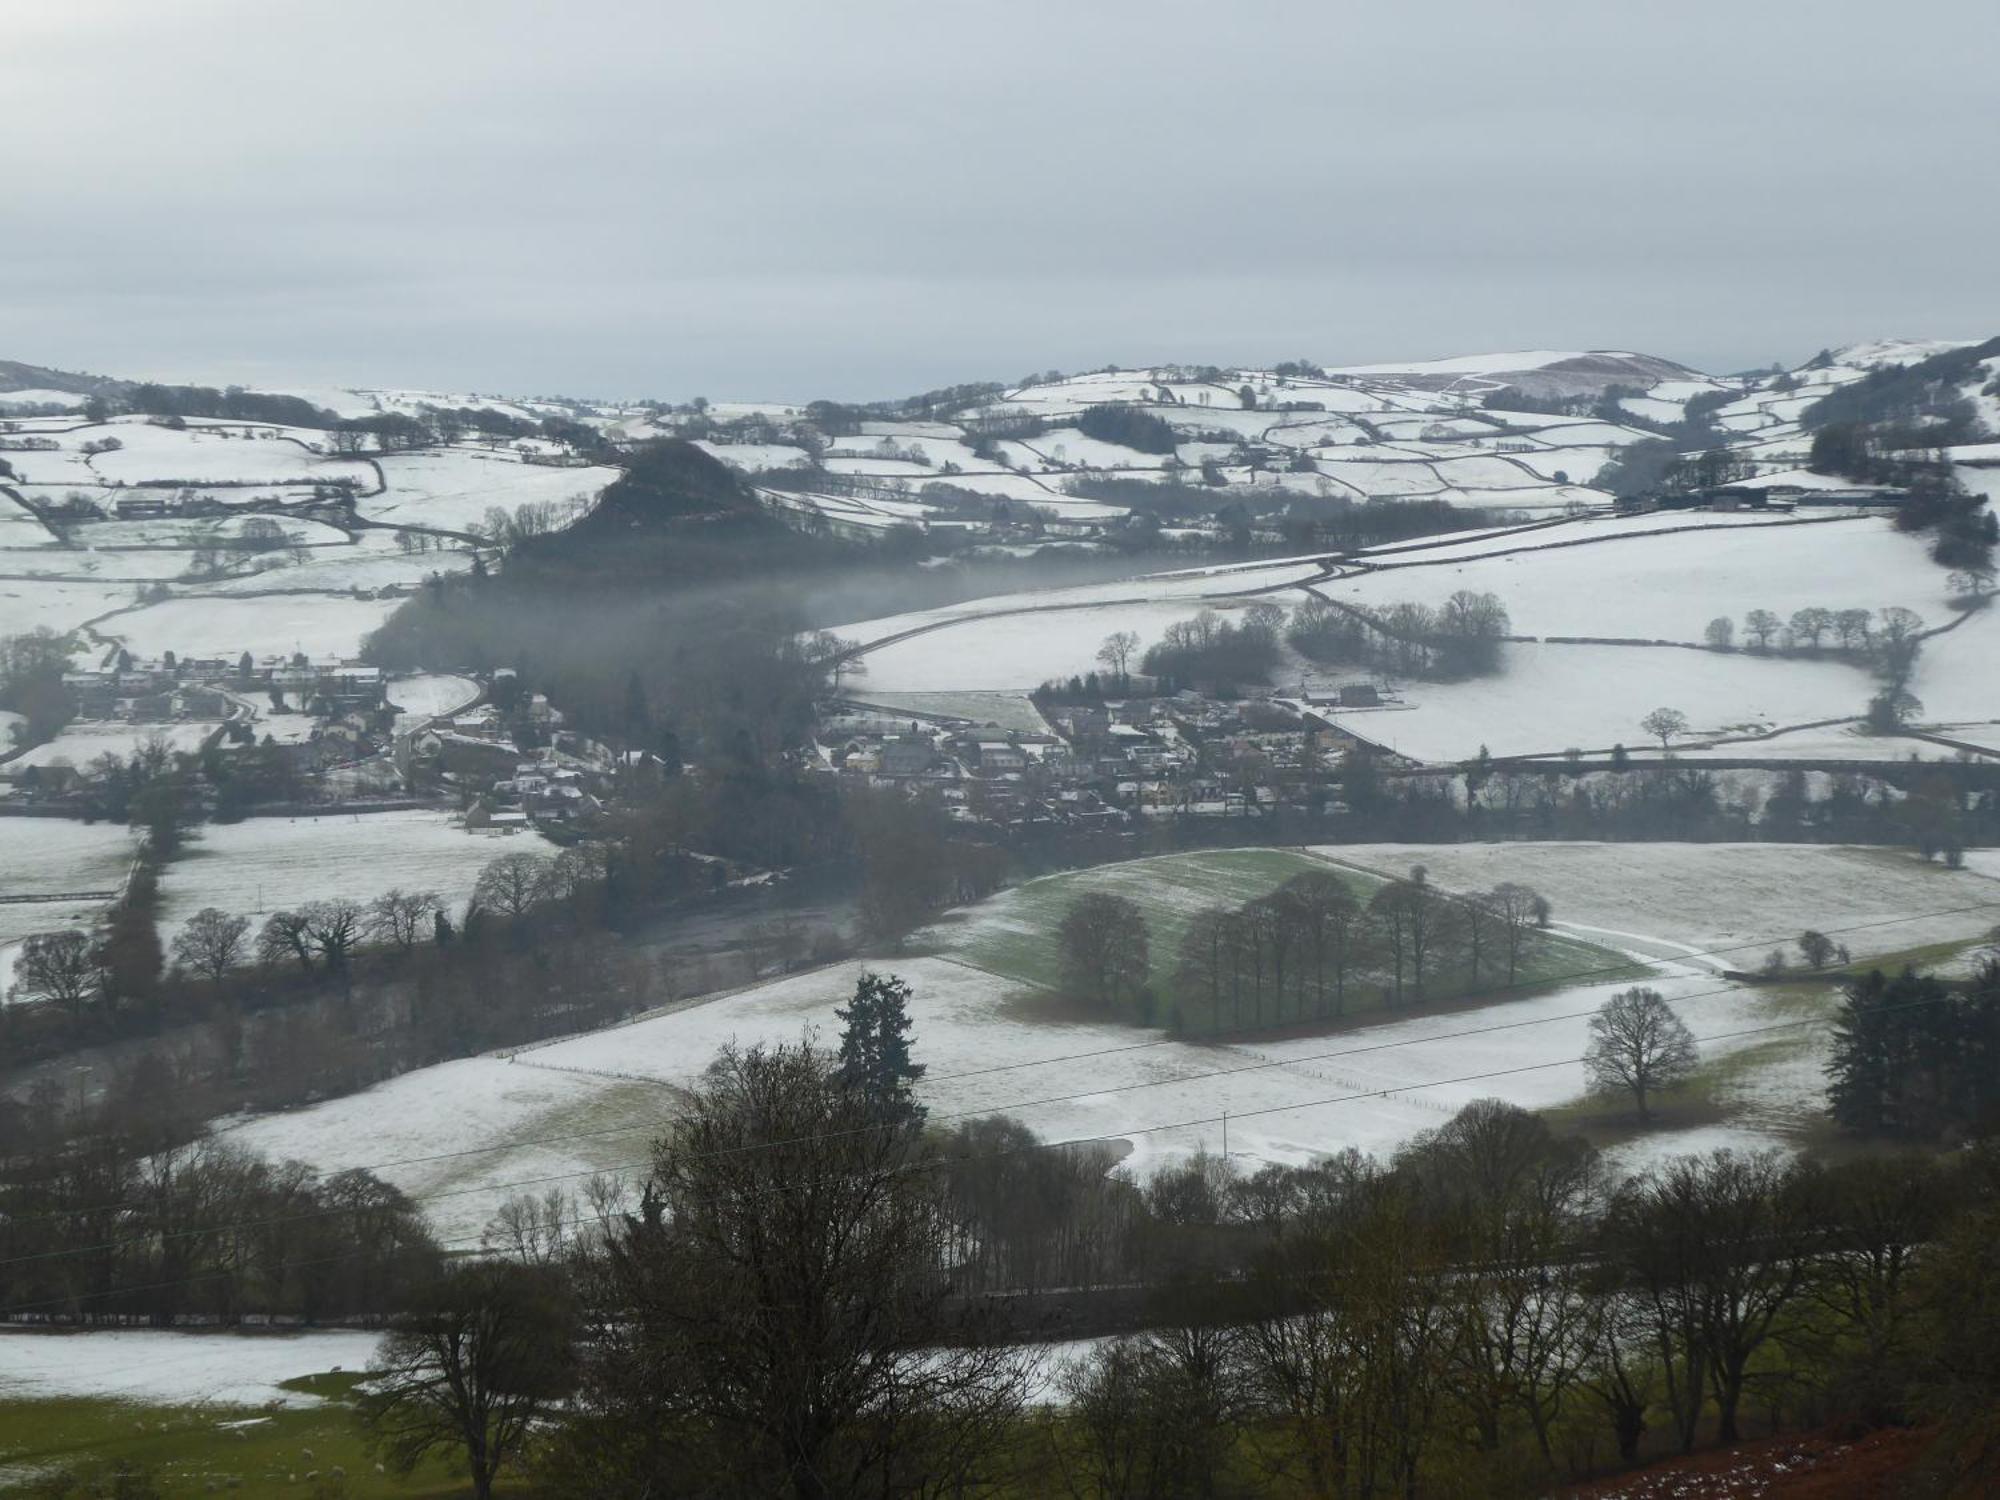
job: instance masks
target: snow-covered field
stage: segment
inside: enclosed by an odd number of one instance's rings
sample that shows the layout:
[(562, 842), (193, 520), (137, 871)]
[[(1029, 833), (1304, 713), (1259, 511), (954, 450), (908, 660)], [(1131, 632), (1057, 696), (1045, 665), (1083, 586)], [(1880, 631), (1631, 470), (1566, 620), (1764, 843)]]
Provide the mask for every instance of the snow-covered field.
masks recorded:
[(166, 942), (193, 913), (208, 906), (255, 919), (318, 899), (344, 897), (364, 903), (392, 887), (433, 892), (455, 907), (463, 906), (484, 867), (499, 855), (523, 849), (550, 855), (555, 850), (536, 835), (468, 831), (442, 811), (412, 810), (366, 814), (263, 818), (205, 826), (202, 839), (167, 864), (162, 872), (160, 926)]
[(1899, 850), (1839, 845), (1509, 842), (1436, 845), (1338, 845), (1317, 849), (1323, 857), (1373, 870), (1400, 870), (1422, 863), (1435, 881), (1450, 889), (1485, 889), (1507, 879), (1528, 884), (1552, 900), (1558, 924), (1592, 940), (1623, 946), (1642, 939), (1657, 955), (1715, 950), (1704, 967), (1751, 968), (1770, 947), (1788, 942), (1808, 927), (1826, 931), (1862, 957), (1978, 936), (2000, 922), (2000, 863), (1988, 873), (1952, 871)]
[(264, 569), (219, 581), (189, 586), (184, 592), (205, 597), (238, 597), (282, 591), (307, 591), (341, 595), (353, 589), (413, 591), (433, 575), (464, 573), (472, 568), (474, 553), (468, 548), (437, 549), (407, 554), (374, 547), (323, 548), (301, 563), (279, 563)]
[[(1178, 570), (1098, 583), (985, 596), (934, 609), (880, 617), (834, 627), (835, 635), (864, 644), (933, 624), (1003, 613), (1129, 603), (1175, 603), (1183, 618), (1198, 611), (1205, 602), (1217, 604), (1294, 585), (1323, 575), (1326, 566), (1317, 559), (1277, 559), (1254, 564)], [(1281, 601), (1297, 602), (1298, 595), (1283, 595)]]
[[(41, 484), (127, 484), (163, 480), (190, 483), (261, 484), (273, 482), (327, 482), (344, 479), (372, 489), (375, 475), (365, 462), (313, 452), (307, 444), (325, 445), (325, 434), (305, 429), (282, 429), (263, 424), (247, 424), (253, 436), (244, 437), (245, 424), (175, 430), (153, 425), (141, 419), (118, 419), (100, 426), (86, 427), (61, 435), (57, 452), (30, 452), (13, 465), (22, 478)], [(88, 456), (81, 450), (87, 442), (115, 438), (120, 448)]]
[(2000, 613), (1991, 607), (1968, 616), (1961, 625), (1926, 639), (1911, 679), (1911, 689), (1924, 704), (1919, 719), (1935, 723), (1990, 721), (2000, 716)]
[(1797, 525), (1740, 525), (1667, 534), (1586, 526), (1491, 540), (1483, 550), (1506, 554), (1436, 563), (1437, 553), (1421, 551), (1385, 557), (1383, 571), (1318, 584), (1317, 591), (1348, 603), (1378, 605), (1405, 600), (1436, 604), (1460, 588), (1495, 593), (1507, 604), (1515, 632), (1532, 635), (1610, 636), (1700, 642), (1710, 620), (1726, 616), (1741, 630), (1744, 613), (1762, 607), (1784, 620), (1803, 607), (1878, 609), (1894, 603), (1912, 608), (1935, 625), (1947, 620), (1945, 572), (1929, 559), (1925, 539), (1897, 532), (1885, 518), (1858, 519)]
[(265, 1406), (274, 1403), (300, 1408), (319, 1404), (320, 1397), (281, 1388), (281, 1382), (337, 1369), (352, 1371), (367, 1368), (383, 1335), (363, 1330), (323, 1329), (300, 1333), (207, 1333), (143, 1330), (100, 1330), (83, 1333), (0, 1331), (0, 1400), (45, 1400), (65, 1398), (108, 1398), (141, 1404)]
[(84, 770), (99, 756), (108, 753), (125, 759), (156, 738), (175, 751), (189, 753), (197, 751), (220, 727), (218, 722), (192, 721), (145, 723), (77, 721), (65, 727), (55, 738), (5, 761), (8, 771), (62, 763)]
[(563, 467), (524, 463), (515, 458), (466, 448), (443, 451), (384, 455), (378, 460), (389, 486), (385, 494), (361, 499), (356, 508), (368, 519), (392, 524), (462, 531), (482, 522), (489, 508), (496, 506), (510, 513), (522, 505), (574, 501), (585, 508), (619, 473), (605, 466)]
[(1009, 615), (950, 624), (870, 651), (863, 659), (866, 674), (848, 681), (845, 690), (864, 697), (870, 691), (893, 693), (1028, 691), (1048, 679), (1100, 670), (1096, 654), (1106, 635), (1131, 630), (1148, 646), (1158, 641), (1170, 624), (1189, 618), (1205, 606), (1199, 601), (1184, 602), (1130, 602)]
[(168, 649), (184, 656), (233, 658), (245, 650), (257, 652), (302, 652), (311, 657), (356, 658), (366, 635), (379, 627), (398, 606), (397, 599), (360, 599), (338, 594), (288, 594), (263, 597), (182, 597), (122, 612), (100, 622), (99, 634), (117, 640), (138, 655), (157, 656)]
[[(1675, 754), (1689, 760), (1711, 759), (1792, 761), (1814, 759), (1883, 762), (1956, 759), (1958, 752), (1941, 744), (1911, 736), (1877, 736), (1864, 733), (1859, 722), (1795, 730), (1755, 740), (1719, 740), (1709, 745), (1677, 748)], [(1958, 730), (1939, 728), (1934, 732), (1960, 738)]]
[(1561, 753), (1570, 748), (1601, 752), (1621, 743), (1637, 753), (1651, 743), (1639, 723), (1654, 707), (1677, 707), (1687, 714), (1697, 735), (1740, 733), (1860, 714), (1877, 686), (1869, 673), (1841, 663), (1717, 653), (1680, 647), (1514, 644), (1505, 647), (1505, 670), (1496, 676), (1453, 682), (1408, 682), (1400, 688), (1406, 706), (1364, 710), (1326, 710), (1328, 717), (1355, 734), (1425, 763), (1470, 759), (1483, 745), (1495, 756)]
[(0, 579), (0, 637), (27, 633), (42, 627), (63, 634), (77, 629), (87, 621), (134, 604), (138, 587), (130, 583), (29, 581), (16, 578)]
[[(1384, 1154), (1477, 1097), (1498, 1096), (1529, 1107), (1556, 1107), (1581, 1097), (1587, 1013), (1631, 979), (1579, 982), (1528, 998), (1364, 1026), (1335, 1035), (1210, 1047), (1112, 1023), (1062, 1022), (1035, 1008), (1033, 987), (950, 957), (983, 931), (1004, 929), (1015, 895), (1006, 892), (945, 926), (960, 944), (939, 956), (884, 956), (789, 977), (711, 1001), (504, 1057), (468, 1059), (413, 1073), (354, 1097), (233, 1125), (229, 1136), (243, 1145), (331, 1169), (369, 1163), (419, 1198), (444, 1237), (469, 1245), (513, 1185), (575, 1183), (590, 1171), (642, 1171), (648, 1143), (676, 1096), (724, 1043), (838, 1037), (835, 1012), (864, 968), (897, 973), (912, 985), (914, 1054), (929, 1070), (919, 1089), (936, 1122), (997, 1112), (1017, 1116), (1050, 1140), (1100, 1138), (1129, 1142), (1137, 1172), (1220, 1143), (1220, 1114), (1229, 1111), (1231, 1152), (1250, 1160), (1296, 1161), (1349, 1146)], [(2000, 914), (2000, 864), (1954, 873), (1895, 852), (1819, 845), (1513, 844), (1332, 846), (1314, 854), (1374, 874), (1401, 874), (1419, 862), (1446, 889), (1480, 889), (1518, 879), (1551, 898), (1558, 928), (1643, 962), (1714, 1058), (1762, 1058), (1769, 1037), (1724, 1036), (1782, 1022), (1763, 993), (1719, 978), (1815, 926), (1864, 957), (1978, 938)], [(1810, 1084), (1797, 1040), (1734, 1082), (1745, 1099), (1744, 1138), (1771, 1139), (1770, 1123)]]
[(0, 1003), (4, 1003), (20, 941), (31, 935), (89, 926), (104, 912), (107, 895), (121, 891), (138, 845), (133, 831), (121, 825), (83, 823), (66, 819), (0, 816), (0, 920)]

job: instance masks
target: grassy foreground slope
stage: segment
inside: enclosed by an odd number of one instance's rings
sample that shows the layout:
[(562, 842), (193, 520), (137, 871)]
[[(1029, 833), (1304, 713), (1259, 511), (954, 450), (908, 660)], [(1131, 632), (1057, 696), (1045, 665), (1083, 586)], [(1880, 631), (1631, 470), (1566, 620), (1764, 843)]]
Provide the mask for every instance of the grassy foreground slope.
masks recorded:
[[(349, 1398), (363, 1376), (352, 1372), (302, 1376), (285, 1387), (323, 1398), (319, 1405), (271, 1410), (223, 1405), (134, 1403), (100, 1396), (0, 1402), (0, 1496), (39, 1494), (39, 1487), (61, 1472), (108, 1476), (125, 1464), (145, 1475), (166, 1500), (187, 1500), (223, 1493), (245, 1496), (295, 1495), (360, 1500), (442, 1500), (471, 1493), (460, 1467), (441, 1458), (427, 1460), (408, 1476), (379, 1468)], [(518, 1491), (503, 1485), (503, 1496)]]

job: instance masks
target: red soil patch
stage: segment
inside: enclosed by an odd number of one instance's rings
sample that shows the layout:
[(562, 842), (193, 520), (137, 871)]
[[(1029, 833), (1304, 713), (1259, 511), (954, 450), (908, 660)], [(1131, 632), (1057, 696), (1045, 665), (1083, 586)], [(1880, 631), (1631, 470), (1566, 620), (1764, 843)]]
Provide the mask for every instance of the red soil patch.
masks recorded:
[(1895, 1494), (1896, 1482), (1909, 1472), (1935, 1434), (1929, 1429), (1883, 1429), (1854, 1440), (1825, 1433), (1786, 1436), (1661, 1463), (1589, 1486), (1561, 1492), (1563, 1500), (1754, 1500), (1865, 1500)]

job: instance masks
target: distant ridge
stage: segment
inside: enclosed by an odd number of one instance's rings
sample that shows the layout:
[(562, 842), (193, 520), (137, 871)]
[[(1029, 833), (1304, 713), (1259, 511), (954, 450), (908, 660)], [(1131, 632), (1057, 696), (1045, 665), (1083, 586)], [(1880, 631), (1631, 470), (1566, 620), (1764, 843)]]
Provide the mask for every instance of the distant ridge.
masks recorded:
[(112, 395), (127, 389), (130, 383), (102, 376), (66, 371), (10, 360), (0, 360), (0, 394), (22, 391), (42, 390), (59, 391), (82, 396)]
[(1467, 385), (1506, 386), (1536, 397), (1566, 398), (1598, 395), (1611, 385), (1628, 385), (1646, 388), (1663, 381), (1707, 378), (1691, 368), (1660, 357), (1636, 352), (1634, 351), (1520, 351), (1406, 362), (1393, 362), (1329, 368), (1329, 375), (1391, 376), (1415, 388), (1439, 390)]

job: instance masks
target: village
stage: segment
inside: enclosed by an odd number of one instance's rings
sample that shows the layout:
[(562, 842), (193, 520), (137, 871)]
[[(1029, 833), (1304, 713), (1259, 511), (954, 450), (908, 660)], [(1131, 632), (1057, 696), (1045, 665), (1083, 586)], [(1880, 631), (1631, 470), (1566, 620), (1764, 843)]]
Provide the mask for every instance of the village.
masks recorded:
[(234, 660), (180, 656), (137, 658), (120, 648), (102, 666), (68, 671), (62, 677), (72, 716), (54, 738), (0, 762), (0, 807), (9, 812), (91, 817), (107, 781), (122, 777), (130, 764), (193, 756), (212, 769), (211, 784), (250, 781), (260, 810), (452, 804), (470, 829), (537, 829), (552, 836), (578, 837), (602, 816), (607, 802), (642, 779), (656, 786), (662, 763), (647, 752), (617, 753), (574, 731), (543, 694), (521, 691), (514, 671), (497, 669), (483, 682), (456, 676), (390, 677), (379, 667), (352, 659), (243, 653)]
[(1039, 827), (1125, 828), (1163, 817), (1257, 818), (1288, 808), (1317, 814), (1343, 810), (1333, 793), (1338, 771), (1351, 754), (1376, 748), (1332, 723), (1321, 710), (1389, 707), (1383, 688), (1355, 682), (1335, 688), (1221, 701), (1188, 689), (1164, 696), (1139, 695), (1060, 703), (1069, 693), (1046, 691), (1035, 698), (1046, 728), (1022, 728), (947, 716), (917, 717), (853, 699), (835, 703), (819, 726), (815, 749), (825, 770), (844, 779), (936, 798), (955, 821), (1017, 832)]

